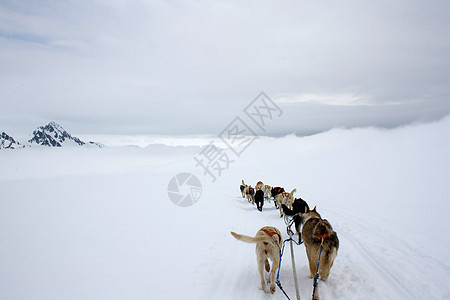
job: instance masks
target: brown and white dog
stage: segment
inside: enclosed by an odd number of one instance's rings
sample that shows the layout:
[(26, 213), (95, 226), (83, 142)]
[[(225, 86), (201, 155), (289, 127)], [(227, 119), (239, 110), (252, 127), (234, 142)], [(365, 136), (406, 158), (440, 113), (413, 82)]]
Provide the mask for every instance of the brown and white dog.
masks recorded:
[(265, 198), (266, 196), (268, 200), (270, 200), (271, 194), (271, 188), (272, 190), (271, 186), (267, 185), (264, 185), (263, 190)]
[[(319, 272), (319, 278), (322, 280), (326, 280), (329, 276), (330, 270), (338, 253), (339, 245), (339, 240), (336, 233), (333, 229), (331, 225), (326, 219), (322, 219), (320, 215), (316, 210), (316, 206), (311, 210), (307, 209), (307, 213), (301, 214), (303, 221), (302, 236), (304, 243), (309, 263), (310, 271), (310, 277), (312, 278), (315, 276), (321, 245), (323, 248), (320, 259)], [(313, 299), (319, 299), (317, 289)]]
[(278, 203), (278, 207), (280, 212), (280, 217), (283, 217), (284, 214), (282, 208), (282, 204), (284, 204), (288, 207), (291, 208), (292, 204), (294, 200), (293, 194), (296, 192), (296, 188), (294, 188), (290, 193), (284, 192), (281, 193), (276, 195), (275, 197), (275, 201)]
[(264, 183), (262, 181), (258, 181), (256, 185), (255, 186), (255, 190), (262, 190), (264, 187)]
[(247, 186), (244, 181), (243, 179), (240, 186), (240, 190), (243, 198), (245, 198), (245, 189)]
[(255, 190), (251, 185), (249, 186), (247, 186), (244, 190), (248, 200), (249, 203), (250, 201), (253, 205), (255, 202), (254, 196), (255, 194)]
[(295, 189), (293, 189), (289, 195), (286, 201), (286, 206), (292, 209), (292, 206), (295, 199), (293, 195), (297, 190)]
[[(269, 226), (265, 226), (259, 229), (254, 237), (243, 235), (233, 232), (230, 233), (238, 240), (249, 243), (256, 243), (256, 252), (258, 268), (261, 282), (261, 288), (267, 293), (274, 293), (276, 289), (275, 284), (275, 273), (279, 266), (280, 250), (282, 243), (282, 239), (280, 231), (275, 227)], [(263, 269), (265, 269), (268, 273), (270, 270), (269, 278), (270, 290), (266, 290), (266, 282), (264, 278)], [(268, 259), (270, 259), (272, 263), (272, 269), (270, 266)]]

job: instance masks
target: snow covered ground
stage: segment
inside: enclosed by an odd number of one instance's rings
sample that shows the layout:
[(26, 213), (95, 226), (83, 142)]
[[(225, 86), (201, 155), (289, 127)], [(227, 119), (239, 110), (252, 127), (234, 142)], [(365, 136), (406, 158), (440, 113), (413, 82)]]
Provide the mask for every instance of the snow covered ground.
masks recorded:
[[(276, 225), (287, 238), (284, 223), (271, 203), (266, 203), (262, 213), (240, 196), (239, 187), (241, 179), (253, 185), (260, 180), (267, 184), (284, 186), (288, 191), (297, 187), (297, 193), (331, 222), (340, 239), (340, 249), (328, 281), (318, 283), (321, 299), (450, 299), (450, 222), (449, 218), (450, 208), (450, 117), (438, 122), (388, 130), (365, 128), (348, 130), (338, 129), (305, 138), (290, 136), (278, 139), (257, 140), (213, 183), (196, 167), (193, 157), (202, 150), (198, 147), (174, 147), (154, 145), (144, 148), (133, 147), (99, 148), (28, 148), (0, 152), (0, 299), (286, 299), (279, 289), (272, 295), (263, 293), (260, 288), (253, 245), (237, 241), (229, 234), (230, 230), (253, 236), (262, 225)], [(202, 196), (194, 206), (183, 208), (174, 205), (168, 198), (167, 185), (171, 178), (182, 171), (196, 174), (203, 184)], [(295, 246), (295, 257), (302, 299), (311, 299), (312, 281), (309, 277), (304, 246)], [(291, 298), (295, 298), (292, 268), (287, 246), (280, 274), (282, 284)]]

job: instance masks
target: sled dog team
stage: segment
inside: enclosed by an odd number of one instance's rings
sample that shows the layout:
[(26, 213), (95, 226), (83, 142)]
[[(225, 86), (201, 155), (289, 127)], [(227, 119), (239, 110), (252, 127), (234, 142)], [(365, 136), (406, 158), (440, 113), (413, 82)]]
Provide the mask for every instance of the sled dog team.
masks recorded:
[[(290, 193), (286, 193), (282, 187), (272, 187), (265, 185), (260, 180), (255, 186), (255, 188), (245, 184), (243, 180), (240, 186), (242, 197), (246, 197), (252, 204), (256, 203), (258, 210), (262, 211), (262, 207), (264, 202), (265, 196), (270, 202), (270, 196), (274, 198), (275, 206), (279, 208), (281, 217), (285, 214), (292, 217), (293, 219), (298, 236), (299, 244), (303, 239), (308, 259), (311, 279), (315, 276), (321, 245), (323, 248), (320, 256), (319, 275), (319, 279), (326, 280), (329, 276), (330, 270), (337, 255), (339, 247), (339, 240), (330, 223), (317, 212), (315, 207), (311, 210), (308, 205), (303, 199), (299, 198), (294, 199), (293, 194), (297, 191), (294, 188)], [(255, 237), (230, 232), (235, 238), (244, 242), (256, 244), (256, 252), (258, 269), (261, 281), (261, 288), (267, 293), (275, 293), (275, 273), (279, 266), (280, 252), (283, 242), (280, 231), (276, 227), (270, 226), (265, 226), (258, 230)], [(269, 273), (269, 279), (270, 289), (266, 289), (266, 284), (263, 272), (264, 268)], [(314, 296), (314, 299), (319, 299), (317, 291)], [(270, 259), (272, 266), (268, 263)]]
[(290, 208), (291, 208), (294, 201), (293, 195), (296, 191), (295, 187), (290, 193), (285, 192), (284, 188), (280, 187), (272, 187), (268, 185), (265, 185), (260, 181), (256, 184), (254, 189), (251, 185), (246, 185), (243, 179), (240, 186), (240, 190), (243, 198), (247, 197), (248, 201), (254, 205), (256, 203), (258, 211), (262, 211), (265, 197), (270, 202), (271, 198), (273, 198), (275, 206), (279, 209), (281, 218), (283, 215), (283, 211), (280, 205), (284, 204)]

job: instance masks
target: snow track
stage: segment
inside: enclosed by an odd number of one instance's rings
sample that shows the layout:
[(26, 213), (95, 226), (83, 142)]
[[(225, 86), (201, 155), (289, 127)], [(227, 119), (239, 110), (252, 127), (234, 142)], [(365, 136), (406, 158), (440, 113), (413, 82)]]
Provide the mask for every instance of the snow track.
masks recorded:
[[(374, 255), (374, 253), (368, 249), (359, 241), (353, 236), (349, 234), (341, 234), (341, 239), (347, 239), (348, 243), (353, 250), (348, 249), (348, 251), (355, 252), (353, 253), (361, 257), (360, 261), (364, 262), (370, 271), (371, 276), (377, 276), (377, 278), (385, 283), (383, 288), (392, 298), (403, 299), (416, 299), (416, 296), (409, 292), (407, 288), (396, 276), (391, 274), (389, 271), (385, 270), (377, 259), (377, 255)], [(377, 288), (381, 288), (380, 286)]]
[[(375, 218), (363, 218), (350, 213), (337, 213), (332, 210), (318, 209), (319, 212), (332, 223), (340, 238), (340, 249), (328, 281), (319, 281), (319, 292), (322, 299), (445, 299), (445, 290), (429, 289), (423, 279), (422, 273), (428, 274), (445, 286), (445, 280), (437, 279), (433, 275), (439, 274), (448, 279), (448, 269), (443, 262), (428, 257), (425, 261), (430, 270), (417, 271), (417, 266), (411, 263), (423, 255), (414, 243), (406, 243), (403, 236), (395, 235), (396, 230), (386, 230), (389, 224), (381, 223)], [(274, 295), (266, 295), (260, 287), (253, 245), (235, 241), (229, 246), (219, 281), (206, 299), (286, 299), (278, 287)], [(270, 224), (279, 227), (284, 239), (287, 238), (286, 227), (272, 203), (265, 202), (263, 212), (259, 212), (245, 199), (223, 192), (224, 201), (229, 201), (233, 211), (229, 213), (234, 216), (233, 230), (244, 234), (253, 235), (259, 227)], [(311, 297), (313, 280), (310, 278), (304, 246), (294, 246), (301, 297), (306, 300)], [(287, 246), (283, 257), (280, 278), (283, 287), (291, 298), (295, 298), (295, 294), (289, 250), (291, 249)]]
[[(430, 289), (427, 283), (430, 279), (434, 280), (438, 285), (443, 287), (448, 286), (443, 278), (448, 277), (449, 268), (448, 263), (437, 258), (427, 257), (420, 248), (420, 241), (412, 239), (407, 241), (408, 235), (404, 231), (410, 228), (398, 228), (385, 222), (376, 221), (368, 216), (364, 218), (355, 217), (350, 214), (339, 214), (328, 212), (338, 219), (345, 221), (345, 227), (339, 226), (341, 244), (343, 241), (347, 246), (347, 251), (359, 262), (355, 270), (364, 270), (372, 277), (376, 276), (383, 287), (385, 297), (401, 299), (445, 299), (445, 290)], [(427, 268), (418, 269), (418, 265), (414, 262), (419, 262)]]

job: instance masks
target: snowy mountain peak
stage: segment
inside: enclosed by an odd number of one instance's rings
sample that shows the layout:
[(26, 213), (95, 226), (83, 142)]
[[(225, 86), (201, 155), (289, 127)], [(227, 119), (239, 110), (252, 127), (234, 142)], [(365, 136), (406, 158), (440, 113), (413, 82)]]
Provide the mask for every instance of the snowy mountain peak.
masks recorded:
[(45, 146), (54, 147), (60, 147), (67, 144), (76, 145), (83, 145), (86, 143), (79, 139), (70, 135), (64, 128), (55, 122), (51, 120), (47, 125), (38, 127), (35, 131), (33, 131), (32, 137), (28, 142), (33, 145), (34, 144)]
[(26, 146), (20, 144), (20, 143), (15, 141), (14, 138), (13, 138), (4, 132), (2, 132), (0, 136), (0, 149), (13, 149), (22, 148)]
[(45, 126), (52, 127), (57, 130), (61, 132), (66, 132), (62, 126), (53, 121), (51, 121)]

